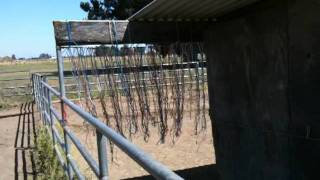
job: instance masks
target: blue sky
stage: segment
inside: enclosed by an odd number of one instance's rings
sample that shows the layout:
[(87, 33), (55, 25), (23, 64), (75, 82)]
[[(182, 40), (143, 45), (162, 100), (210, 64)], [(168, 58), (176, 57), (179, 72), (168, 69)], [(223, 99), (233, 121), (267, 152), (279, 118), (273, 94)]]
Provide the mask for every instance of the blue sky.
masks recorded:
[(72, 19), (80, 20), (86, 17), (86, 14), (79, 7), (81, 0), (6, 0), (0, 2), (0, 57), (5, 56), (10, 56), (14, 53), (18, 58), (23, 57), (37, 57), (41, 53), (48, 53), (55, 56), (55, 45), (52, 21), (55, 20), (74, 20)]

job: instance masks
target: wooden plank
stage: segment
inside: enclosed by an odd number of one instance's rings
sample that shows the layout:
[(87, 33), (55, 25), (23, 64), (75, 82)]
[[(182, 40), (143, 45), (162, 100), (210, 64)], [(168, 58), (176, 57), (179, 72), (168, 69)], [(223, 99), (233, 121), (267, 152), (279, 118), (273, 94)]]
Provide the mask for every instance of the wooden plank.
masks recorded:
[[(57, 45), (71, 45), (94, 44), (114, 43), (117, 41), (122, 41), (127, 27), (128, 25), (128, 21), (54, 21), (53, 24), (54, 25), (55, 37)], [(112, 33), (113, 29), (117, 31), (117, 33)]]
[(208, 26), (208, 22), (140, 22), (118, 21), (103, 20), (103, 21), (53, 21), (56, 43), (58, 46), (77, 45), (107, 44), (122, 43), (170, 43), (179, 41), (184, 42), (198, 42), (202, 41), (203, 30)]
[(205, 34), (205, 40), (204, 44), (207, 57), (208, 86), (210, 107), (210, 115), (212, 121), (217, 166), (221, 175), (221, 179), (230, 180), (236, 179), (243, 180), (251, 179), (255, 180), (262, 179), (285, 180), (290, 179), (290, 152), (289, 139), (292, 135), (288, 129), (290, 121), (287, 98), (288, 81), (287, 38), (287, 6), (286, 1), (269, 0), (259, 3), (238, 12), (224, 22), (212, 26)]

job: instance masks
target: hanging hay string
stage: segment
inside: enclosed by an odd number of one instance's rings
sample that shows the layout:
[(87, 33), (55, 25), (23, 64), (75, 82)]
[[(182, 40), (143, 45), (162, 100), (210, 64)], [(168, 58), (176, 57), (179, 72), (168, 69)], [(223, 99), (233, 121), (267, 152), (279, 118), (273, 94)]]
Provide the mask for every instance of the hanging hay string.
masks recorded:
[[(202, 65), (201, 70), (201, 74), (202, 90), (202, 111), (201, 126), (201, 130), (205, 130), (207, 128), (206, 117), (207, 116), (205, 116), (207, 112), (206, 111), (206, 96), (205, 92), (206, 88), (205, 69)], [(204, 55), (205, 54), (201, 53), (200, 60), (201, 64), (202, 63), (206, 60), (204, 59)], [(198, 44), (200, 52), (205, 52), (203, 50), (203, 46), (202, 46), (199, 44)]]
[(116, 128), (119, 133), (123, 135), (122, 122), (122, 111), (121, 113), (122, 108), (120, 106), (120, 100), (121, 100), (119, 96), (116, 82), (115, 75), (111, 75), (115, 73), (113, 69), (114, 66), (112, 60), (113, 62), (113, 58), (112, 57), (108, 59), (109, 61), (109, 67), (111, 67), (111, 73), (108, 74), (108, 79), (110, 90), (111, 101), (113, 112), (114, 119), (116, 124)]
[(79, 71), (75, 63), (75, 59), (74, 57), (76, 53), (74, 53), (74, 48), (69, 48), (67, 52), (66, 53), (68, 58), (69, 56), (69, 59), (72, 65), (72, 78), (76, 85), (77, 98), (80, 105), (80, 107), (84, 108), (83, 107), (83, 105), (81, 99), (82, 96), (81, 95), (82, 87), (81, 89), (81, 84), (78, 77), (79, 77), (78, 71)]
[(86, 72), (90, 69), (91, 69), (89, 65), (90, 61), (93, 57), (92, 53), (92, 49), (84, 48), (78, 47), (80, 48), (70, 48), (68, 52), (70, 60), (72, 64), (73, 73), (76, 77), (74, 81), (76, 82), (77, 86), (76, 85), (77, 88), (78, 96), (81, 96), (81, 93), (85, 94), (83, 95), (85, 100), (85, 107), (93, 116), (97, 117), (97, 114), (96, 107), (93, 101), (93, 97), (90, 82), (91, 82)]
[(195, 70), (196, 86), (196, 107), (195, 122), (196, 126), (195, 124), (195, 133), (197, 134), (199, 130), (199, 124), (201, 121), (200, 117), (201, 111), (200, 101), (201, 97), (200, 84), (200, 77), (199, 68), (199, 64), (197, 63)]
[[(105, 98), (107, 98), (106, 95), (106, 91), (107, 93), (107, 97), (109, 92), (108, 89), (108, 87), (106, 74), (102, 74), (102, 79), (99, 78), (99, 86), (103, 85), (102, 86), (100, 89), (99, 94), (99, 98), (101, 105), (103, 113), (103, 115), (105, 119), (107, 125), (110, 126), (111, 126), (110, 121), (111, 123), (109, 112), (108, 114), (107, 106)], [(98, 57), (99, 63), (100, 63), (100, 67), (105, 68), (106, 68), (106, 61), (105, 57)], [(99, 76), (99, 74), (96, 70), (96, 76)], [(95, 68), (96, 69), (98, 68), (98, 64)], [(95, 64), (97, 64), (96, 62)]]
[[(124, 83), (125, 87), (124, 87), (127, 104), (127, 115), (128, 123), (129, 135), (134, 134), (137, 132), (138, 132), (138, 124), (136, 118), (136, 104), (134, 96), (134, 92), (132, 89), (132, 84), (131, 74), (133, 73), (127, 73), (122, 75), (124, 75)], [(132, 63), (131, 62), (133, 61), (131, 49), (128, 47), (124, 47), (123, 56), (123, 63), (125, 68), (132, 66)]]
[[(158, 110), (159, 123), (158, 121), (159, 127), (158, 125), (160, 136), (160, 142), (163, 143), (165, 142), (165, 139), (168, 129), (167, 121), (164, 108), (163, 95), (163, 87), (162, 89), (160, 82), (161, 84), (162, 78), (160, 73), (162, 70), (162, 66), (160, 66), (160, 70), (154, 69), (151, 70), (152, 74), (152, 79), (151, 83), (155, 85), (155, 93), (156, 99), (155, 97), (156, 103), (154, 104), (156, 108), (157, 112)], [(152, 53), (151, 58), (152, 67), (156, 67), (158, 66), (157, 57), (154, 53)], [(161, 62), (162, 60), (162, 58), (158, 56), (159, 58)]]
[[(149, 123), (151, 116), (151, 114), (149, 104), (146, 82), (144, 74), (144, 72), (136, 72), (138, 73), (133, 73), (134, 79), (134, 84), (136, 92), (138, 99), (138, 103), (140, 111), (141, 117), (141, 128), (143, 132), (144, 136), (144, 140), (147, 141), (149, 137)], [(138, 67), (142, 67), (143, 65), (143, 52), (139, 52), (135, 49), (133, 50), (134, 54), (133, 57), (134, 62), (133, 66)]]
[[(180, 136), (181, 132), (182, 123), (184, 111), (184, 106), (185, 88), (185, 80), (184, 75), (185, 77), (185, 73), (184, 69), (179, 69), (177, 72), (177, 77), (176, 75), (177, 82), (177, 84), (178, 82), (176, 91), (177, 97), (177, 103), (176, 108), (177, 114), (175, 122), (175, 127), (174, 125), (175, 131), (175, 136)], [(177, 57), (177, 60), (181, 60), (176, 63), (180, 63), (184, 62), (183, 55), (182, 58)], [(180, 55), (181, 53), (181, 46), (178, 45), (178, 49)], [(175, 55), (177, 56), (179, 55)]]
[[(132, 114), (132, 111), (134, 111), (133, 99), (131, 95), (130, 87), (128, 79), (128, 73), (126, 74), (123, 73), (123, 68), (125, 68), (127, 63), (126, 55), (126, 51), (121, 55), (119, 52), (119, 46), (117, 40), (117, 31), (115, 23), (115, 21), (112, 21), (113, 26), (112, 27), (112, 31), (114, 35), (115, 39), (115, 45), (117, 50), (116, 53), (116, 62), (117, 67), (120, 67), (120, 76), (120, 84), (119, 88), (121, 93), (120, 98), (120, 102), (122, 103), (121, 99), (122, 95), (125, 96), (126, 102), (122, 102), (126, 105), (122, 105), (122, 106), (126, 106), (126, 125), (129, 132), (129, 136), (131, 137), (131, 134), (137, 132), (136, 128), (137, 126), (135, 121), (134, 112)], [(109, 37), (112, 38), (112, 36)]]
[[(128, 82), (128, 86), (127, 103), (130, 108), (128, 109), (130, 122), (130, 126), (129, 128), (131, 132), (129, 134), (133, 133), (134, 134), (138, 132), (138, 122), (137, 117), (138, 115), (136, 101), (134, 88), (138, 88), (135, 86), (133, 75), (136, 73), (126, 73), (126, 81)], [(129, 47), (125, 49), (124, 54), (125, 58), (124, 65), (125, 63), (127, 68), (135, 66), (134, 65), (134, 59), (135, 61), (134, 54), (134, 49), (131, 47)]]
[[(86, 110), (97, 118), (100, 110), (107, 125), (113, 128), (125, 137), (130, 137), (140, 131), (147, 142), (151, 134), (150, 130), (150, 126), (157, 126), (159, 137), (159, 142), (164, 143), (167, 135), (170, 134), (174, 143), (176, 137), (180, 136), (183, 131), (183, 122), (190, 119), (194, 121), (194, 132), (197, 134), (206, 129), (207, 102), (206, 87), (206, 68), (201, 65), (206, 61), (201, 43), (177, 43), (169, 45), (136, 45), (130, 44), (122, 46), (116, 43), (107, 46), (87, 47), (69, 47), (67, 52), (71, 62), (79, 100), (85, 105)], [(109, 25), (110, 34), (117, 32)], [(101, 108), (97, 106), (97, 102), (101, 103)]]
[[(188, 64), (188, 68), (187, 66), (188, 71), (189, 81), (190, 82), (188, 88), (188, 104), (187, 102), (189, 109), (189, 118), (190, 120), (192, 119), (192, 115), (193, 95), (192, 91), (193, 93), (192, 87), (193, 89), (193, 75), (192, 70), (189, 63)], [(192, 53), (193, 48), (193, 44), (183, 44), (181, 48), (181, 56), (188, 62), (193, 62), (197, 60), (195, 59)]]
[(84, 90), (84, 94), (86, 106), (89, 113), (96, 117), (97, 117), (97, 113), (95, 105), (92, 99), (92, 93), (91, 89), (90, 80), (86, 73), (89, 69), (88, 64), (89, 64), (89, 60), (93, 55), (91, 50), (90, 52), (90, 48), (78, 48), (79, 59), (79, 63), (78, 65), (80, 68), (80, 79), (82, 83), (82, 89)]
[[(117, 40), (117, 31), (116, 26), (114, 21), (112, 21), (113, 25), (112, 27), (112, 31), (115, 37), (116, 49), (117, 49), (116, 54), (117, 61), (117, 66), (120, 67), (120, 79), (121, 85), (119, 89), (123, 89), (121, 91), (124, 96), (125, 96), (126, 102), (124, 106), (126, 106), (127, 111), (126, 112), (126, 118), (127, 126), (129, 137), (138, 131), (138, 124), (136, 120), (136, 114), (134, 98), (132, 96), (131, 89), (131, 85), (130, 73), (123, 74), (123, 68), (126, 68), (128, 64), (127, 62), (132, 60), (130, 59), (132, 58), (127, 58), (128, 55), (130, 57), (130, 53), (129, 48), (124, 49), (124, 51), (122, 55), (119, 54), (119, 46)], [(120, 95), (120, 100), (122, 103), (121, 97)], [(109, 37), (112, 38), (112, 36)]]
[[(122, 111), (120, 110), (123, 110), (122, 105), (122, 100), (121, 95), (118, 94), (119, 87), (113, 75), (108, 75), (112, 77), (109, 79), (113, 81), (109, 81), (109, 85), (113, 85), (110, 87), (113, 87), (111, 96), (113, 97), (112, 100), (112, 102), (114, 110), (114, 115), (116, 123), (116, 126), (119, 133), (124, 136), (123, 130), (122, 117)], [(121, 84), (123, 84), (122, 71), (123, 70), (122, 67), (121, 63), (119, 61), (118, 44), (116, 41), (115, 51), (114, 56), (111, 55), (111, 57), (115, 57), (114, 58), (118, 68), (120, 68), (121, 72)], [(115, 39), (117, 39), (116, 34), (116, 30), (113, 28), (111, 28), (111, 24), (109, 21), (109, 30), (110, 38), (111, 42), (113, 42), (113, 38), (112, 34), (115, 34)], [(112, 64), (112, 66), (110, 67), (115, 67), (113, 62), (113, 58), (112, 58), (108, 60), (111, 60), (110, 64)], [(114, 27), (115, 26), (114, 21), (112, 27)], [(119, 76), (118, 72), (116, 72), (118, 76), (116, 77), (120, 77)], [(113, 74), (114, 74), (114, 72), (110, 72)]]

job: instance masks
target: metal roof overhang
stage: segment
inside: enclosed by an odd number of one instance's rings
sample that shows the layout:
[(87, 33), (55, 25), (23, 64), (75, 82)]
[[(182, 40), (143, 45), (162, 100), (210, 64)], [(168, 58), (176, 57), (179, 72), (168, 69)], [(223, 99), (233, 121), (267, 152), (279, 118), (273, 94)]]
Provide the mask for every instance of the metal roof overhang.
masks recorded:
[[(96, 44), (105, 44), (117, 42), (128, 43), (167, 43), (179, 41), (182, 42), (189, 42), (194, 41), (198, 42), (203, 40), (202, 32), (207, 28), (211, 21), (218, 17), (222, 16), (261, 0), (154, 0), (152, 2), (125, 21), (113, 21), (108, 20), (100, 21), (55, 21), (54, 24), (56, 42), (58, 46), (63, 46), (73, 44), (81, 45)], [(115, 35), (110, 29), (116, 28), (117, 30)], [(68, 27), (70, 27), (70, 31), (68, 31)]]
[(235, 10), (246, 6), (260, 0), (154, 0), (149, 4), (145, 7), (129, 18), (129, 21), (208, 21), (213, 20), (217, 17), (228, 13)]

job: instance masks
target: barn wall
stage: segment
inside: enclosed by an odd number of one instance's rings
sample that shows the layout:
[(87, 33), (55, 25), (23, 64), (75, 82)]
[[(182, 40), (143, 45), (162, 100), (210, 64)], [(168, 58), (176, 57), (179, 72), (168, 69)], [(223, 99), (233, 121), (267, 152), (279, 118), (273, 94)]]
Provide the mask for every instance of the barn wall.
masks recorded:
[(293, 179), (320, 179), (317, 170), (320, 166), (320, 148), (319, 141), (310, 138), (320, 137), (320, 119), (319, 115), (320, 89), (320, 5), (318, 1), (311, 0), (301, 1), (269, 0), (252, 5), (227, 17), (220, 19), (205, 32), (205, 47), (208, 60), (208, 71), (210, 107), (210, 114), (213, 124), (217, 165), (221, 178), (226, 180), (243, 179), (272, 179), (276, 180)]
[(307, 140), (302, 138), (296, 138), (292, 140), (292, 156), (291, 161), (293, 170), (292, 171), (292, 179), (320, 179), (320, 108), (320, 0), (308, 0), (300, 1), (290, 1), (288, 14), (289, 14), (289, 47), (289, 71), (290, 75), (289, 79), (290, 85), (289, 90), (290, 94), (291, 122), (289, 127), (292, 133), (306, 136)]

